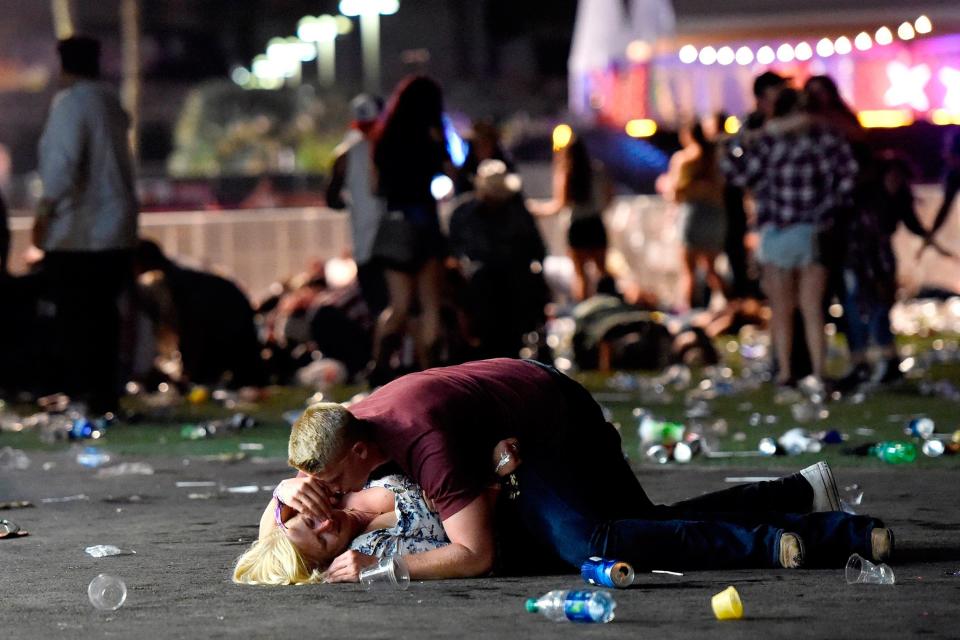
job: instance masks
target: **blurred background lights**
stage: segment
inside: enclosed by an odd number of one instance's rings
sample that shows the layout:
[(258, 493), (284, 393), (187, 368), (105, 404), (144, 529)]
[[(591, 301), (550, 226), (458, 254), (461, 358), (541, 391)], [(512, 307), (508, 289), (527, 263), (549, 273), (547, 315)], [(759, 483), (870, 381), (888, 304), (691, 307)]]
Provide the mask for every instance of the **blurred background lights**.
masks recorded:
[(742, 46), (736, 51), (735, 58), (736, 62), (741, 65), (750, 65), (754, 60), (754, 52), (747, 46)]
[(869, 50), (872, 46), (873, 42), (870, 36), (867, 32), (860, 32), (855, 38), (854, 42), (854, 46), (859, 50), (864, 51)]
[(897, 32), (898, 36), (901, 40), (909, 40), (914, 38), (916, 34), (913, 25), (909, 22), (903, 22), (898, 28)]
[(698, 51), (696, 47), (690, 44), (687, 44), (680, 48), (679, 53), (679, 57), (680, 61), (686, 64), (690, 64), (697, 60), (698, 56)]
[(919, 16), (914, 23), (914, 27), (917, 33), (922, 34), (927, 34), (931, 32), (933, 28), (931, 20), (925, 15)]
[(758, 63), (766, 65), (770, 64), (774, 61), (776, 57), (774, 51), (771, 47), (767, 46), (762, 46), (757, 52), (756, 59)]
[(626, 49), (627, 58), (632, 62), (639, 63), (647, 62), (652, 56), (653, 51), (651, 45), (647, 42), (643, 40), (633, 40), (628, 45)]
[(452, 179), (448, 176), (444, 174), (439, 174), (432, 179), (431, 186), (431, 192), (435, 200), (442, 200), (451, 195), (454, 190), (454, 184)]
[(882, 46), (891, 44), (893, 41), (893, 35), (891, 31), (888, 27), (885, 26), (880, 28), (876, 31), (874, 39), (877, 44)]
[(806, 42), (799, 42), (794, 49), (794, 52), (797, 60), (804, 61), (811, 59), (813, 55), (813, 50), (810, 44)]
[(724, 121), (723, 125), (725, 133), (732, 135), (736, 134), (740, 130), (741, 124), (739, 119), (735, 116), (732, 115), (727, 117)]
[(709, 65), (713, 64), (716, 60), (717, 56), (716, 50), (711, 46), (707, 46), (700, 50), (698, 58), (701, 63), (705, 65)]
[(837, 54), (844, 55), (851, 53), (852, 49), (852, 44), (850, 40), (845, 36), (839, 36), (834, 43), (834, 49)]
[(722, 65), (729, 65), (733, 63), (735, 59), (735, 54), (732, 48), (728, 46), (725, 46), (720, 48), (717, 52), (717, 62)]
[(570, 126), (566, 124), (560, 124), (555, 127), (552, 134), (552, 142), (554, 151), (562, 149), (569, 145), (572, 140), (573, 132)]
[(779, 46), (776, 52), (776, 56), (778, 60), (785, 63), (790, 62), (794, 59), (795, 56), (793, 46), (787, 43), (784, 43)]
[(816, 46), (816, 52), (818, 56), (823, 57), (830, 57), (834, 52), (834, 46), (832, 41), (828, 38), (823, 38), (819, 40)]
[(625, 130), (628, 135), (635, 138), (649, 137), (655, 134), (657, 130), (657, 125), (655, 121), (648, 119), (635, 119), (627, 122)]
[(394, 15), (399, 9), (399, 0), (341, 0), (339, 7), (340, 12), (346, 16), (355, 17), (366, 14)]

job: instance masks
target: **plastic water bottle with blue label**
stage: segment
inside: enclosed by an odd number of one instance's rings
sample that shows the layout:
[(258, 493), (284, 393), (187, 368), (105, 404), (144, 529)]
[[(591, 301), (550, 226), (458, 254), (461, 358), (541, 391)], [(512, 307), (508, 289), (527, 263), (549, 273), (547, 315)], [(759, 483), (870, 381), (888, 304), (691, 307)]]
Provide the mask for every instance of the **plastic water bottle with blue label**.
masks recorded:
[(595, 590), (554, 590), (537, 599), (530, 598), (526, 602), (526, 610), (531, 613), (538, 613), (555, 622), (566, 621), (582, 623), (607, 623), (613, 619), (616, 603), (608, 592)]

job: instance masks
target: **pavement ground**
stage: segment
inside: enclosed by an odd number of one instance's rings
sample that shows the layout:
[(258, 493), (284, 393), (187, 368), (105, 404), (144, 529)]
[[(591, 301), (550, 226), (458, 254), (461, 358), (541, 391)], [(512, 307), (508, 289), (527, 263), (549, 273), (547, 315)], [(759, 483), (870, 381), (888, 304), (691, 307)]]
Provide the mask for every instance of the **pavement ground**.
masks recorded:
[[(193, 456), (124, 456), (122, 462), (147, 462), (155, 474), (104, 478), (77, 464), (71, 451), (30, 451), (32, 465), (23, 471), (0, 471), (0, 500), (26, 499), (36, 507), (1, 511), (0, 518), (9, 518), (31, 533), (28, 537), (0, 540), (0, 632), (3, 638), (210, 638), (227, 637), (276, 638), (591, 637), (680, 638), (701, 637), (826, 638), (959, 637), (957, 605), (960, 600), (960, 576), (946, 575), (960, 570), (960, 495), (955, 468), (882, 467), (834, 469), (840, 485), (857, 481), (866, 492), (860, 511), (883, 518), (897, 533), (897, 551), (891, 563), (898, 579), (895, 586), (847, 586), (842, 567), (826, 570), (689, 571), (681, 577), (645, 574), (637, 587), (616, 592), (616, 619), (607, 625), (555, 623), (523, 611), (524, 600), (552, 589), (583, 587), (577, 575), (414, 582), (407, 591), (368, 593), (358, 585), (316, 585), (273, 588), (236, 586), (228, 579), (233, 561), (256, 535), (256, 523), (274, 485), (288, 473), (282, 458), (250, 458), (230, 463)], [(725, 477), (795, 472), (795, 459), (782, 458), (779, 466), (701, 467), (639, 467), (638, 474), (651, 499), (670, 502), (727, 486)], [(115, 612), (100, 612), (91, 606), (86, 593), (88, 582), (101, 572), (123, 577), (129, 591), (125, 605)], [(730, 585), (736, 586), (745, 605), (744, 620), (717, 622), (710, 609), (710, 597)], [(95, 559), (84, 553), (85, 546), (111, 543), (137, 554)], [(218, 486), (177, 488), (177, 481), (212, 481)], [(220, 488), (257, 485), (257, 493), (231, 493)], [(63, 502), (42, 502), (80, 494), (87, 498)]]

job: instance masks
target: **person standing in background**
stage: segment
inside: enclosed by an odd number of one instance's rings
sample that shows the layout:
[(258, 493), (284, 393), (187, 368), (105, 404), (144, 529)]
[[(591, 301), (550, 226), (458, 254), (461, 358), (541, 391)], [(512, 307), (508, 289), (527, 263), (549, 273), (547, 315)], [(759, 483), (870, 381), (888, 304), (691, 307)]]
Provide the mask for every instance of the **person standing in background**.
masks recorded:
[[(363, 297), (372, 316), (377, 317), (389, 304), (382, 268), (373, 259), (373, 245), (380, 222), (386, 209), (385, 202), (374, 193), (372, 181), (371, 152), (371, 136), (382, 108), (382, 102), (378, 97), (362, 94), (355, 97), (350, 104), (353, 119), (350, 130), (335, 151), (336, 155), (326, 193), (326, 202), (331, 208), (342, 209), (349, 205), (353, 248), (353, 258), (357, 266), (357, 277)], [(345, 203), (343, 196), (345, 191), (350, 201)]]
[(129, 120), (113, 88), (100, 80), (100, 42), (86, 37), (74, 37), (59, 41), (58, 50), (61, 62), (61, 91), (55, 96), (39, 145), (39, 173), (42, 183), (42, 195), (37, 205), (32, 242), (45, 253), (41, 266), (56, 313), (53, 359), (49, 372), (58, 372), (61, 378), (48, 380), (49, 385), (88, 402), (92, 413), (103, 413), (116, 410), (118, 390), (120, 316), (117, 302), (131, 275), (131, 252), (137, 241), (138, 210), (133, 163), (128, 140)]

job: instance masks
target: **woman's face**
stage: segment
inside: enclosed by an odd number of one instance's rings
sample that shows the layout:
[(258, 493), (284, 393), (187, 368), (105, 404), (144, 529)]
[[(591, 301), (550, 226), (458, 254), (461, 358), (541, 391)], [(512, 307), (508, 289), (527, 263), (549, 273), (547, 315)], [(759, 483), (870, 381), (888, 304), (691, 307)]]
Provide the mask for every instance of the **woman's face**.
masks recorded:
[(347, 548), (351, 537), (346, 515), (344, 511), (337, 509), (332, 512), (333, 517), (328, 521), (321, 520), (299, 513), (285, 522), (287, 528), (286, 535), (291, 542), (313, 568), (326, 567), (333, 559)]

